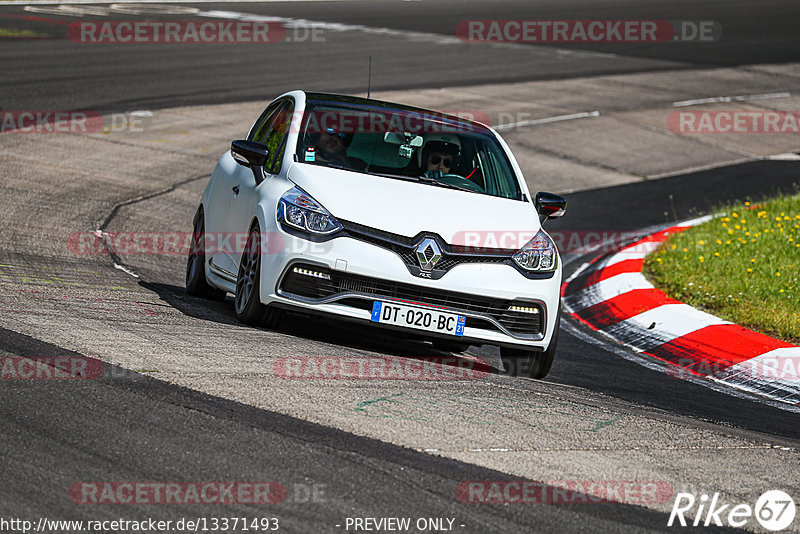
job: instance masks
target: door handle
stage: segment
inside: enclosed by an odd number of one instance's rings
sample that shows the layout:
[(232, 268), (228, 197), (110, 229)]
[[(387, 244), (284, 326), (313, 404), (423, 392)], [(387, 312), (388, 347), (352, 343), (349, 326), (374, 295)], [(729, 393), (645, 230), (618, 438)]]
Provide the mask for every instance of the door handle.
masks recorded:
[(240, 190), (240, 188), (237, 184), (237, 186), (232, 187), (232, 190), (234, 194), (234, 197), (238, 195)]

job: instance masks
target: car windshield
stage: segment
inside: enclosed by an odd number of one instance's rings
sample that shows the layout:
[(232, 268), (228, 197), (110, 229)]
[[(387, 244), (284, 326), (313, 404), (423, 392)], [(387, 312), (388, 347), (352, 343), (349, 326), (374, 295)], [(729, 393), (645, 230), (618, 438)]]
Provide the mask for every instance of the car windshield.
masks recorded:
[(491, 131), (484, 126), (442, 114), (376, 102), (346, 100), (315, 99), (309, 96), (301, 125), (297, 149), (297, 161), (307, 164), (327, 166), (391, 178), (418, 182), (422, 185), (445, 187), (505, 198), (523, 200), (523, 195), (519, 183), (505, 152)]

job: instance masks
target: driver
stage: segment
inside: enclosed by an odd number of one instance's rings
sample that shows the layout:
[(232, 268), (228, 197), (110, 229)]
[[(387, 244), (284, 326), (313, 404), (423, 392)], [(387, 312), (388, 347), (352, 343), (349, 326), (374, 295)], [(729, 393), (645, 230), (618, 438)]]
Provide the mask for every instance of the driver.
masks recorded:
[(460, 143), (457, 137), (453, 135), (433, 134), (428, 136), (421, 152), (421, 168), (426, 175), (442, 175), (451, 174), (457, 167), (460, 154)]
[(426, 171), (440, 171), (444, 174), (449, 174), (450, 170), (453, 166), (454, 154), (446, 150), (434, 150), (429, 153), (426, 161), (427, 167)]

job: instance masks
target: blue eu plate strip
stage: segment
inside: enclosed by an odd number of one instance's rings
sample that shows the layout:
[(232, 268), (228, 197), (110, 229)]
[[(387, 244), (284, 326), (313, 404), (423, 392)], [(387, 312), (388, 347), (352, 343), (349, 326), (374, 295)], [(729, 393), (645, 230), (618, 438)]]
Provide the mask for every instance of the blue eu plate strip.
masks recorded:
[(459, 315), (455, 333), (456, 336), (463, 336), (464, 332), (465, 320), (465, 316), (463, 316)]
[(375, 322), (379, 322), (382, 308), (382, 303), (378, 301), (374, 301), (373, 306), (371, 320)]

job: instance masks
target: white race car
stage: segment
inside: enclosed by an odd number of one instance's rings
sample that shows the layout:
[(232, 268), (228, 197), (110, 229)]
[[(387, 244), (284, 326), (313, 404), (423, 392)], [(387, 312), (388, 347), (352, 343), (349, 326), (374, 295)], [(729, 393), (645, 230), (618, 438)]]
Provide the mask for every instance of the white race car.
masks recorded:
[(293, 91), (274, 100), (256, 121), (245, 140), (237, 140), (220, 159), (204, 192), (194, 220), (194, 245), (187, 261), (186, 284), (188, 294), (220, 299), (232, 292), (237, 317), (246, 324), (272, 326), (284, 308), (403, 331), (432, 341), (437, 347), (460, 352), (470, 345), (491, 344), (499, 346), (507, 372), (541, 379), (549, 372), (555, 352), (560, 316), (561, 261), (553, 240), (540, 226), (544, 220), (564, 214), (567, 200), (545, 192), (531, 197), (518, 165), (503, 139), (488, 126), (446, 114), (380, 101), (339, 95)]

